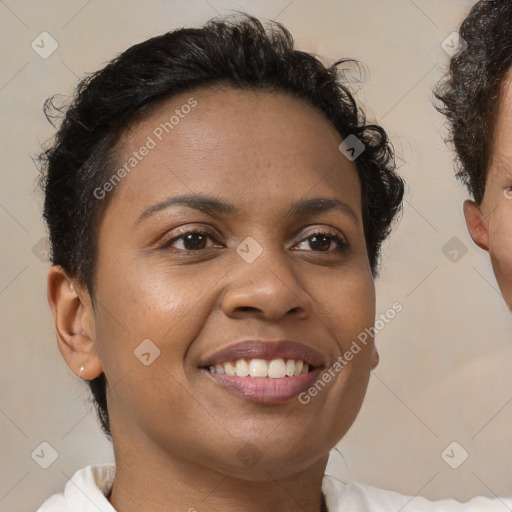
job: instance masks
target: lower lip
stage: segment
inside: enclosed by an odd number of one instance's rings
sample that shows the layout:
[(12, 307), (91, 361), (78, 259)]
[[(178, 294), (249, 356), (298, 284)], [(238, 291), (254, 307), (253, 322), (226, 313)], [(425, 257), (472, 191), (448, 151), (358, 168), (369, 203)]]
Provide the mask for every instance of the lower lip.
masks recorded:
[(243, 377), (232, 375), (213, 373), (205, 369), (203, 371), (218, 384), (228, 390), (233, 392), (238, 395), (253, 401), (265, 403), (282, 403), (297, 397), (300, 393), (307, 390), (320, 372), (321, 368), (317, 368), (306, 374), (297, 376), (280, 378), (278, 379), (268, 378)]

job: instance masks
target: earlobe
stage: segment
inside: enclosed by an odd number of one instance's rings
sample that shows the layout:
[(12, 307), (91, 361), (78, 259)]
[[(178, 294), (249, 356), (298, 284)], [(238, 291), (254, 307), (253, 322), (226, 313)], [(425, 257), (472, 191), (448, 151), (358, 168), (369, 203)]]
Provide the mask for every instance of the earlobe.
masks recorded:
[(103, 371), (99, 358), (96, 352), (94, 316), (90, 295), (77, 284), (76, 280), (70, 278), (62, 267), (55, 265), (49, 269), (47, 283), (47, 298), (53, 314), (58, 346), (63, 357), (70, 369), (78, 376), (88, 380), (99, 376)]
[(488, 252), (489, 250), (489, 237), (487, 225), (485, 221), (480, 207), (472, 200), (465, 200), (463, 207), (466, 224), (471, 237), (477, 246)]

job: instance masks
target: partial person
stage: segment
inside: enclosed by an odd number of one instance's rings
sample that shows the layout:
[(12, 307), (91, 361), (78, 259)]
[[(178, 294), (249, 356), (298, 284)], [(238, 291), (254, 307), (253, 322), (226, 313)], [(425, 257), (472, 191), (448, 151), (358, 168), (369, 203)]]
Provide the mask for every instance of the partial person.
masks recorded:
[(451, 59), (448, 76), (437, 87), (435, 94), (439, 101), (437, 108), (446, 116), (449, 127), (449, 140), (455, 148), (457, 161), (457, 177), (467, 186), (471, 199), (465, 200), (463, 208), (467, 228), (476, 245), (489, 253), (495, 277), (508, 308), (512, 310), (512, 74), (512, 2), (508, 0), (481, 0), (475, 4), (460, 27), (460, 52)]

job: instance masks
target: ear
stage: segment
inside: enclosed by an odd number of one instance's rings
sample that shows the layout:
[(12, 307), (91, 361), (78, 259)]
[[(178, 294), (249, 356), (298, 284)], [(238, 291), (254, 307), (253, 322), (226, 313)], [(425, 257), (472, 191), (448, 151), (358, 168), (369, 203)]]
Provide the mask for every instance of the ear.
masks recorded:
[(89, 293), (81, 287), (75, 279), (69, 277), (62, 267), (55, 265), (49, 269), (47, 281), (47, 297), (53, 315), (59, 350), (70, 369), (77, 375), (88, 380), (93, 379), (102, 373), (103, 369), (95, 348), (95, 334), (94, 311)]
[(467, 227), (472, 239), (478, 247), (488, 252), (489, 250), (489, 238), (488, 229), (486, 224), (480, 207), (472, 200), (466, 200), (463, 205), (464, 214)]
[(374, 370), (377, 366), (379, 362), (380, 358), (378, 351), (376, 347), (375, 342), (373, 342), (371, 358), (371, 370)]

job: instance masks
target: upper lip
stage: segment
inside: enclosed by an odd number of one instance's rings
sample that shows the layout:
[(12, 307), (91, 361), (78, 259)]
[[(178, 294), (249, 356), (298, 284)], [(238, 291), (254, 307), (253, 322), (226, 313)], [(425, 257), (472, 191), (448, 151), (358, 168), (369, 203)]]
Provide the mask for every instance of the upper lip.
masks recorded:
[(278, 340), (272, 341), (252, 339), (234, 343), (204, 359), (200, 366), (208, 366), (233, 361), (240, 359), (263, 359), (270, 360), (280, 358), (286, 359), (303, 360), (311, 366), (315, 368), (324, 365), (325, 358), (317, 349), (300, 342), (292, 340)]

